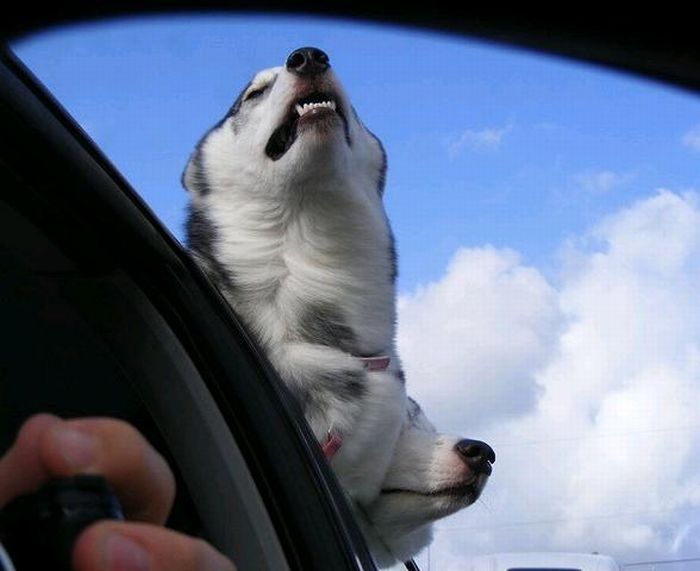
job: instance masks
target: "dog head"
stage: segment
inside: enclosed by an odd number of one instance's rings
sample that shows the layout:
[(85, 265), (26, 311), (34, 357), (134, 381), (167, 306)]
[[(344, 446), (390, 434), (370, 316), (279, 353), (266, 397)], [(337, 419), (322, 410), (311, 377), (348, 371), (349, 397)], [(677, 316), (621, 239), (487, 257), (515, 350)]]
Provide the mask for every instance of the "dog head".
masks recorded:
[[(398, 442), (392, 463), (383, 483), (381, 492), (377, 499), (364, 510), (374, 529), (375, 540), (396, 559), (407, 560), (426, 546), (432, 538), (431, 523), (474, 503), (482, 493), (491, 474), (495, 453), (486, 443), (438, 434), (417, 403), (410, 399), (403, 429)], [(382, 549), (374, 548), (375, 552), (382, 553)]]
[(295, 50), (288, 56), (284, 65), (259, 72), (243, 90), (224, 118), (205, 135), (191, 157), (183, 177), (183, 184), (196, 198), (208, 193), (241, 192), (291, 193), (320, 188), (333, 190), (347, 185), (335, 184), (336, 181), (354, 180), (353, 188), (382, 194), (386, 162), (381, 143), (362, 124), (331, 67), (328, 55), (316, 48), (306, 47)]

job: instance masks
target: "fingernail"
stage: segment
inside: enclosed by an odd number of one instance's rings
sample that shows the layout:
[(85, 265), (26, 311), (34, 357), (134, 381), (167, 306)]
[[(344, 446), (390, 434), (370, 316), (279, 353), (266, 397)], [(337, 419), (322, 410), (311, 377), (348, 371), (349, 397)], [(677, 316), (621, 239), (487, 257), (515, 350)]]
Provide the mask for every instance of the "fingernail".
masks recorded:
[(93, 464), (96, 454), (96, 442), (94, 437), (75, 430), (63, 427), (57, 427), (53, 432), (53, 442), (57, 450), (72, 469), (77, 470), (85, 469), (89, 467)]
[(143, 547), (131, 539), (115, 533), (109, 536), (106, 543), (106, 568), (110, 571), (147, 571), (149, 568), (149, 558), (148, 554)]

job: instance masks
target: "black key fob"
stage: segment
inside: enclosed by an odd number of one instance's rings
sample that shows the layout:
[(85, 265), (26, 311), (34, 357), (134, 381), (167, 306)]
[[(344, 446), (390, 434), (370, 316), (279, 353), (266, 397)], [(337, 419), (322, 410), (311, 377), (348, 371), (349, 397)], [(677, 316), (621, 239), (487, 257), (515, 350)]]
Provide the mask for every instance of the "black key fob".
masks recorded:
[(80, 532), (91, 523), (103, 519), (123, 519), (122, 511), (118, 501), (103, 477), (95, 475), (81, 475), (73, 477), (52, 480), (36, 492), (15, 498), (0, 511), (0, 570), (5, 571), (71, 571), (71, 557), (73, 545)]

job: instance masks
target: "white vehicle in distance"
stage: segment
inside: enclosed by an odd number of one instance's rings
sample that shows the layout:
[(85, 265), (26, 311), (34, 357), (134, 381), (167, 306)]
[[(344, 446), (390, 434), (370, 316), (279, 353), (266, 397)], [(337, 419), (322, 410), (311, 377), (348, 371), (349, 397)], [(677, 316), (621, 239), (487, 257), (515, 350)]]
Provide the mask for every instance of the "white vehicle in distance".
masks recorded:
[(611, 556), (596, 554), (546, 552), (525, 552), (521, 553), (500, 553), (474, 557), (464, 571), (621, 571), (620, 567)]

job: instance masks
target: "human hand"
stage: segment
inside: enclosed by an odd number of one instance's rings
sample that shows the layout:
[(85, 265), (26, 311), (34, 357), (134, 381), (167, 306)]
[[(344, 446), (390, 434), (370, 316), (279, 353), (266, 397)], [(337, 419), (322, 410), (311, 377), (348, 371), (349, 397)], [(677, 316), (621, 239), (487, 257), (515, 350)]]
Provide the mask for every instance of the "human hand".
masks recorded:
[(0, 507), (18, 495), (34, 491), (50, 479), (81, 474), (100, 474), (108, 481), (121, 503), (127, 521), (106, 520), (92, 524), (78, 537), (73, 552), (73, 567), (78, 571), (236, 571), (231, 562), (203, 540), (163, 528), (176, 495), (174, 478), (165, 461), (135, 429), (123, 421), (104, 418), (91, 418), (64, 420), (48, 414), (32, 416), (22, 427), (14, 444), (0, 460)]

